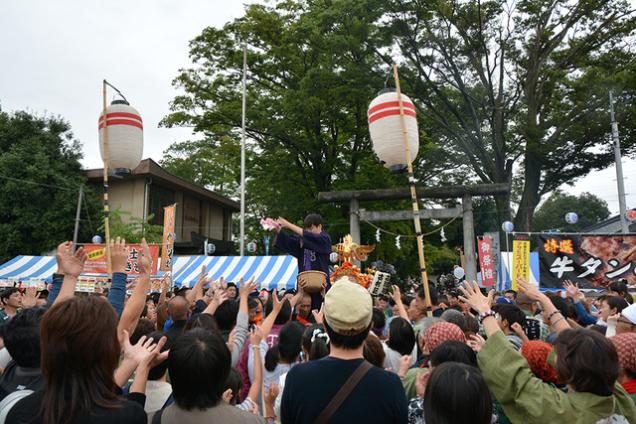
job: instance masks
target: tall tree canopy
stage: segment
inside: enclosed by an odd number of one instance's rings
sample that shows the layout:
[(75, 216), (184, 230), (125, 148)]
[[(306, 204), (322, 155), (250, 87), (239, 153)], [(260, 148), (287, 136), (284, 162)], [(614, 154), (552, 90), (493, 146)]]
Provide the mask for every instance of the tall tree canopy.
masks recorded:
[[(615, 89), (623, 147), (628, 154), (634, 150), (633, 115), (636, 110), (632, 100), (635, 87), (633, 55), (628, 48), (636, 22), (627, 0), (546, 1), (542, 0), (500, 1), (340, 0), (336, 1), (280, 0), (264, 5), (246, 5), (246, 15), (219, 28), (206, 28), (190, 44), (191, 67), (182, 69), (173, 84), (182, 92), (171, 104), (172, 113), (163, 120), (164, 126), (193, 126), (197, 141), (173, 145), (162, 163), (175, 173), (235, 196), (238, 185), (238, 141), (240, 137), (241, 110), (242, 44), (247, 43), (249, 65), (247, 110), (248, 162), (247, 204), (250, 217), (279, 214), (297, 218), (312, 210), (323, 212), (336, 235), (348, 231), (347, 207), (317, 205), (316, 196), (320, 191), (406, 186), (406, 177), (389, 175), (377, 162), (370, 145), (366, 112), (369, 102), (385, 84), (391, 62), (399, 63), (404, 89), (419, 107), (420, 153), (414, 165), (420, 183), (430, 185), (451, 182), (515, 183), (517, 194), (495, 198), (494, 216), (490, 200), (483, 203), (488, 228), (499, 228), (501, 222), (515, 215), (517, 230), (531, 230), (533, 213), (542, 196), (590, 171), (608, 166), (613, 158), (606, 136), (609, 131), (607, 90)], [(408, 209), (408, 202), (365, 204), (368, 209)], [(413, 232), (408, 222), (386, 224), (395, 231), (404, 234)], [(363, 236), (371, 242), (374, 230), (364, 225)], [(440, 237), (427, 238), (428, 244), (442, 245)], [(459, 231), (448, 229), (455, 241)]]
[[(79, 161), (81, 157), (79, 143), (73, 137), (68, 124), (59, 118), (37, 117), (25, 112), (8, 113), (0, 111), (0, 241), (0, 261), (4, 261), (16, 255), (37, 255), (53, 248), (62, 241), (72, 239), (79, 187), (86, 180)], [(98, 226), (96, 198), (86, 186), (88, 208), (93, 214), (94, 229), (85, 223), (80, 227), (82, 240), (89, 239)]]
[[(580, 231), (595, 224), (609, 217), (610, 213), (606, 202), (595, 195), (590, 193), (582, 193), (580, 196), (568, 195), (560, 191), (555, 191), (536, 211), (534, 219), (534, 226), (537, 231), (556, 229), (571, 232)], [(569, 224), (565, 222), (565, 215), (570, 212), (575, 212), (578, 216), (578, 221), (574, 224)]]
[[(396, 46), (405, 64), (403, 74), (409, 83), (409, 89), (417, 104), (424, 108), (434, 126), (436, 144), (444, 145), (453, 161), (467, 163), (475, 176), (484, 183), (510, 183), (517, 175), (521, 189), (514, 227), (523, 231), (531, 230), (533, 213), (543, 195), (593, 170), (607, 167), (614, 159), (606, 135), (609, 131), (608, 90), (613, 89), (621, 93), (619, 100), (620, 120), (628, 125), (622, 129), (624, 150), (633, 153), (635, 137), (633, 130), (634, 56), (630, 49), (636, 23), (634, 11), (629, 2), (621, 0), (546, 1), (542, 0), (500, 1), (463, 1), (443, 0), (432, 2), (395, 0), (387, 3), (388, 24), (382, 28), (390, 45)], [(510, 197), (498, 197), (499, 221), (510, 218)], [(396, 58), (379, 48), (378, 52), (388, 64)]]

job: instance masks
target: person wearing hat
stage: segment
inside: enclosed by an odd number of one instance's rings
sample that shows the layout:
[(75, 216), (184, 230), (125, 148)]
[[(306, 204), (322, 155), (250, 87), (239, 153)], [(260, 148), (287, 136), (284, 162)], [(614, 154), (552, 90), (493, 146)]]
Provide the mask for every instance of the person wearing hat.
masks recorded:
[(621, 311), (620, 315), (616, 323), (616, 334), (632, 333), (636, 333), (636, 304), (632, 304)]
[(322, 359), (297, 365), (289, 371), (283, 393), (281, 407), (281, 423), (312, 423), (316, 422), (345, 423), (359, 422), (370, 423), (405, 423), (407, 419), (407, 403), (405, 393), (398, 376), (380, 368), (374, 367), (364, 360), (363, 354), (364, 342), (370, 330), (372, 319), (372, 299), (368, 291), (360, 285), (343, 278), (335, 282), (325, 296), (323, 324), (330, 341), (330, 355)]

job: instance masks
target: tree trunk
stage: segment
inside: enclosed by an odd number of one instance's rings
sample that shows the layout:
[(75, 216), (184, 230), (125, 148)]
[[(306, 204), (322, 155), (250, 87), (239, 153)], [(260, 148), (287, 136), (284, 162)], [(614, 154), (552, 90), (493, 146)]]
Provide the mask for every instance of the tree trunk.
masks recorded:
[(541, 179), (541, 162), (538, 154), (534, 152), (534, 146), (539, 143), (527, 141), (526, 156), (524, 167), (524, 187), (519, 207), (515, 219), (515, 227), (517, 231), (523, 231), (527, 232), (532, 230), (532, 223), (534, 212), (540, 200), (539, 191)]

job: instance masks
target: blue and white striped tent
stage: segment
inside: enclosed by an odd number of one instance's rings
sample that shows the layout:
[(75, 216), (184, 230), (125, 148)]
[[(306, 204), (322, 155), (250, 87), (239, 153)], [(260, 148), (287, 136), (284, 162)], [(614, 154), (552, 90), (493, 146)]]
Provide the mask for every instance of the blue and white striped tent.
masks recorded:
[(0, 280), (18, 280), (23, 281), (33, 279), (50, 282), (53, 274), (56, 269), (56, 261), (54, 256), (18, 256), (5, 263), (0, 266)]
[(212, 280), (217, 280), (223, 276), (225, 281), (238, 283), (241, 278), (247, 281), (253, 276), (263, 289), (295, 289), (298, 271), (297, 258), (290, 256), (247, 256), (243, 257), (235, 256), (182, 256), (176, 258), (173, 267), (173, 282), (178, 286), (192, 287), (200, 276), (202, 266), (205, 265), (208, 277)]
[[(239, 282), (241, 278), (248, 281), (253, 275), (262, 288), (269, 289), (295, 289), (298, 270), (296, 257), (288, 256), (175, 256), (173, 268), (173, 281), (175, 285), (190, 287), (195, 283), (200, 275), (201, 267), (205, 264), (208, 277), (213, 280), (218, 280), (222, 275), (226, 281)], [(51, 256), (18, 256), (0, 266), (0, 280), (42, 280), (50, 283), (53, 274), (57, 268), (55, 257)]]

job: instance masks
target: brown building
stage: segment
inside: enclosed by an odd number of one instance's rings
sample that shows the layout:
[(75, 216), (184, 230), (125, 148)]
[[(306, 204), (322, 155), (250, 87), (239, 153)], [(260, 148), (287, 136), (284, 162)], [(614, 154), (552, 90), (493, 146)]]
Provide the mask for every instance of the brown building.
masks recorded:
[[(129, 175), (109, 177), (109, 198), (111, 210), (118, 210), (129, 213), (133, 217), (145, 219), (152, 215), (152, 224), (163, 225), (163, 207), (177, 202), (175, 225), (176, 240), (175, 247), (175, 254), (203, 254), (203, 243), (206, 238), (216, 245), (216, 255), (226, 255), (234, 253), (234, 244), (231, 240), (232, 232), (232, 214), (240, 210), (240, 206), (237, 202), (169, 173), (151, 159), (144, 159)], [(103, 177), (103, 169), (86, 170), (89, 182), (94, 185), (98, 193), (102, 193)]]

